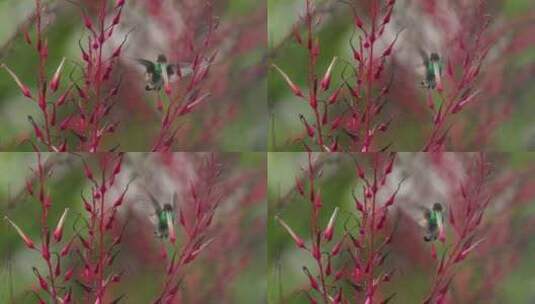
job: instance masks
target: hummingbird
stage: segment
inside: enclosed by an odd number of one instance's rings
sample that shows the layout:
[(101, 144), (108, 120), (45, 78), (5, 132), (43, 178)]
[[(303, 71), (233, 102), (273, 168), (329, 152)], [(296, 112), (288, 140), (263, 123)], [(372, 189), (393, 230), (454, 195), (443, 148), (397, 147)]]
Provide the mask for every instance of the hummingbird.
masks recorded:
[(426, 231), (423, 239), (427, 242), (434, 241), (438, 239), (442, 239), (444, 236), (444, 209), (441, 203), (434, 203), (431, 209), (422, 206), (423, 216), (424, 218), (422, 222), (422, 225)]
[(434, 89), (441, 80), (442, 73), (443, 67), (443, 63), (440, 57), (437, 53), (431, 53), (428, 57), (428, 54), (421, 50), (420, 53), (422, 57), (423, 62), (425, 69), (425, 79), (421, 81), (422, 86), (428, 89)]
[(155, 210), (154, 214), (156, 218), (156, 228), (155, 235), (160, 238), (165, 239), (169, 237), (169, 236), (174, 234), (174, 228), (176, 208), (176, 193), (174, 194), (172, 199), (172, 203), (167, 203), (162, 206), (158, 201), (152, 194), (148, 193), (150, 199), (153, 206)]
[(176, 74), (180, 77), (188, 76), (193, 73), (193, 69), (192, 64), (188, 63), (168, 63), (165, 55), (161, 54), (157, 56), (156, 62), (144, 59), (137, 59), (138, 63), (144, 66), (145, 70), (145, 77), (146, 83), (145, 90), (150, 91), (159, 91), (165, 85), (169, 83), (169, 79), (172, 75)]

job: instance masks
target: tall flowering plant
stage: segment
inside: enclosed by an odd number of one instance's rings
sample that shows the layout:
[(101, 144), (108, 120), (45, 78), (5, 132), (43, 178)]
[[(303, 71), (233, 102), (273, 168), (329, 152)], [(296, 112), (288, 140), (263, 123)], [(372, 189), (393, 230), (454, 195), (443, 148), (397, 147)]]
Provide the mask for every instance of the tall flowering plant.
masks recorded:
[[(94, 303), (119, 303), (139, 295), (143, 300), (152, 303), (205, 303), (217, 299), (223, 303), (232, 303), (237, 296), (233, 286), (246, 273), (257, 272), (261, 264), (262, 242), (259, 236), (263, 235), (265, 221), (261, 212), (265, 194), (264, 171), (260, 168), (236, 169), (225, 165), (236, 161), (235, 155), (222, 156), (204, 153), (152, 153), (145, 155), (114, 153), (62, 157), (57, 154), (37, 154), (37, 164), (26, 184), (25, 191), (39, 201), (41, 221), (35, 224), (39, 231), (39, 240), (35, 236), (35, 227), (29, 227), (13, 214), (5, 218), (6, 223), (13, 228), (13, 234), (18, 233), (27, 248), (38, 253), (41, 259), (26, 263), (22, 271), (33, 270), (37, 284), (25, 286), (24, 291), (34, 293), (41, 303), (76, 303), (80, 301)], [(85, 187), (80, 197), (76, 188), (73, 194), (80, 199), (68, 204), (58, 203), (57, 190), (51, 180), (65, 171), (66, 166), (76, 168)], [(174, 193), (174, 200), (162, 201), (166, 195), (161, 193)], [(147, 283), (147, 289), (136, 290), (140, 280)], [(57, 214), (59, 204), (68, 207), (56, 217), (49, 214)], [(22, 298), (20, 290), (16, 290), (15, 299)], [(249, 228), (246, 232), (241, 228), (246, 222)], [(142, 168), (145, 159), (149, 164)]]
[[(309, 153), (304, 178), (297, 180), (296, 189), (301, 196), (310, 203), (310, 243), (298, 235), (282, 217), (277, 216), (276, 219), (292, 238), (298, 248), (305, 251), (315, 260), (316, 270), (312, 270), (303, 265), (303, 270), (308, 279), (310, 287), (305, 288), (305, 292), (311, 303), (351, 303), (355, 301), (362, 301), (366, 303), (378, 302), (381, 297), (378, 292), (378, 288), (391, 280), (394, 270), (385, 268), (385, 264), (388, 254), (388, 247), (392, 238), (392, 232), (386, 224), (389, 217), (389, 213), (396, 200), (397, 190), (393, 191), (386, 199), (382, 199), (377, 195), (387, 183), (393, 167), (395, 155), (372, 154), (372, 167), (368, 171), (356, 162), (355, 171), (362, 187), (354, 195), (354, 212), (352, 216), (353, 222), (357, 223), (356, 227), (347, 225), (336, 239), (334, 234), (335, 224), (340, 212), (340, 207), (331, 208), (331, 216), (326, 224), (320, 223), (320, 214), (326, 207), (325, 202), (329, 199), (322, 196), (318, 180), (320, 169), (313, 164), (312, 154)], [(343, 260), (345, 253), (350, 257), (349, 262), (339, 264), (336, 260)], [(349, 283), (351, 287), (347, 287), (344, 282)]]
[[(521, 246), (532, 230), (515, 233), (512, 229), (521, 221), (525, 225), (533, 221), (533, 216), (525, 214), (535, 196), (529, 188), (533, 183), (533, 167), (511, 170), (500, 154), (484, 153), (434, 153), (362, 154), (351, 157), (345, 154), (312, 153), (309, 161), (298, 176), (294, 186), (289, 187), (288, 194), (277, 200), (274, 232), (289, 240), (285, 251), (274, 242), (272, 252), (284, 268), (278, 269), (282, 275), (270, 280), (276, 304), (300, 300), (311, 303), (387, 303), (393, 301), (406, 301), (426, 303), (454, 303), (458, 301), (492, 300), (493, 295), (500, 299), (509, 299), (498, 289), (529, 254)], [(294, 278), (293, 273), (303, 268), (303, 278)], [(301, 216), (305, 207), (310, 216)], [(494, 278), (481, 277), (480, 271)], [(355, 164), (350, 171), (347, 163)], [(425, 278), (424, 283), (414, 277)], [(348, 178), (359, 182), (348, 183)]]
[[(374, 138), (381, 132), (388, 130), (389, 121), (381, 121), (378, 116), (382, 111), (386, 103), (386, 98), (391, 82), (384, 82), (387, 60), (392, 54), (397, 37), (384, 47), (378, 47), (377, 42), (383, 34), (391, 19), (395, 1), (387, 1), (384, 6), (380, 6), (378, 1), (373, 1), (368, 8), (370, 17), (369, 24), (364, 23), (356, 10), (353, 10), (355, 30), (359, 32), (356, 46), (351, 44), (354, 60), (350, 63), (345, 63), (354, 74), (339, 83), (331, 83), (333, 71), (338, 61), (337, 56), (333, 57), (328, 67), (323, 73), (318, 71), (317, 65), (320, 54), (320, 41), (315, 32), (321, 20), (314, 0), (306, 0), (303, 18), (293, 27), (293, 35), (296, 42), (306, 50), (308, 57), (307, 84), (307, 94), (290, 78), (291, 71), (284, 71), (276, 65), (272, 65), (281, 75), (293, 93), (296, 97), (307, 102), (313, 114), (313, 120), (309, 121), (304, 115), (299, 114), (299, 118), (302, 122), (307, 136), (312, 143), (304, 142), (308, 149), (323, 151), (331, 151), (346, 150), (367, 152), (371, 150)], [(348, 137), (349, 141), (343, 140), (344, 145), (340, 146), (341, 136)], [(304, 27), (305, 37), (301, 33), (301, 26)], [(349, 93), (344, 96), (344, 91)]]

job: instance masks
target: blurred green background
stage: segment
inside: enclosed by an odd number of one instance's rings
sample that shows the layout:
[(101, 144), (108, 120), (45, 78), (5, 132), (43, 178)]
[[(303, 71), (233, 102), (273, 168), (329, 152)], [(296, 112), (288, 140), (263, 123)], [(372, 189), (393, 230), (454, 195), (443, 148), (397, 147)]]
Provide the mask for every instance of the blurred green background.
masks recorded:
[[(529, 42), (529, 14), (535, 10), (534, 2), (529, 0), (486, 1), (489, 12), (497, 26), (524, 18), (524, 37), (526, 49), (519, 54), (507, 58), (507, 65), (505, 78), (525, 75), (524, 81), (511, 89), (505, 88), (505, 96), (494, 100), (479, 101), (481, 105), (492, 109), (494, 103), (498, 103), (504, 98), (513, 105), (513, 112), (510, 118), (497, 126), (487, 145), (479, 146), (465, 142), (465, 147), (455, 148), (451, 151), (500, 151), (535, 150), (535, 126), (530, 114), (535, 112), (535, 105), (532, 101), (535, 95), (535, 91), (530, 85), (535, 79), (531, 71), (535, 60), (535, 46)], [(270, 53), (272, 62), (278, 65), (301, 89), (306, 91), (308, 55), (305, 49), (298, 45), (290, 34), (292, 27), (304, 13), (304, 0), (268, 0), (268, 33)], [(303, 144), (294, 140), (304, 133), (303, 123), (297, 118), (299, 113), (303, 114), (311, 124), (313, 120), (313, 113), (306, 102), (292, 95), (287, 85), (276, 70), (270, 69), (268, 75), (268, 99), (270, 120), (269, 151), (304, 151)], [(321, 51), (318, 60), (317, 69), (320, 76), (325, 71), (334, 56), (338, 56), (339, 60), (333, 71), (331, 86), (338, 84), (346, 61), (352, 62), (352, 53), (349, 42), (353, 34), (355, 45), (357, 42), (351, 10), (343, 1), (318, 0), (313, 2), (320, 9), (321, 20), (314, 35), (319, 38)], [(409, 98), (394, 94), (404, 91), (400, 88), (390, 93), (381, 121), (386, 121), (393, 115), (394, 120), (389, 130), (378, 138), (377, 147), (382, 147), (392, 143), (391, 151), (421, 151), (427, 133), (433, 123), (426, 113), (424, 91), (415, 89), (420, 80), (414, 79), (414, 86), (418, 99), (401, 103), (395, 98)], [(466, 125), (462, 135), (455, 135), (462, 141), (471, 138), (479, 113), (478, 109), (468, 109), (460, 116)], [(417, 6), (418, 1), (396, 1), (393, 15), (394, 23), (398, 13), (403, 14), (404, 6), (410, 4)], [(398, 69), (397, 80), (408, 80), (409, 86), (413, 75), (408, 76)], [(508, 35), (519, 28), (510, 25)], [(403, 48), (403, 38), (395, 45), (399, 48)], [(356, 7), (365, 6), (363, 2), (355, 1)], [(415, 106), (407, 109), (406, 104), (412, 102)], [(367, 21), (365, 9), (361, 8), (362, 14)], [(413, 112), (415, 107), (420, 108), (418, 113)], [(437, 5), (448, 1), (436, 1)], [(405, 28), (404, 32), (410, 32), (411, 28)], [(416, 18), (415, 23), (420, 24)]]
[[(309, 282), (301, 267), (307, 266), (313, 274), (317, 274), (317, 266), (310, 254), (298, 249), (289, 235), (275, 220), (275, 216), (280, 216), (306, 243), (310, 245), (310, 202), (302, 198), (295, 189), (295, 178), (304, 176), (307, 159), (306, 153), (269, 152), (268, 160), (268, 304), (304, 304), (310, 302), (301, 290), (309, 288)], [(495, 228), (507, 235), (486, 234), (481, 232), (485, 238), (507, 238), (505, 248), (490, 248), (490, 256), (474, 253), (458, 270), (474, 271), (476, 280), (470, 282), (468, 289), (473, 291), (481, 282), (492, 278), (481, 278), (481, 268), (486, 266), (477, 263), (488, 258), (507, 263), (508, 259), (502, 250), (508, 251), (518, 263), (505, 270), (505, 276), (498, 280), (492, 292), (493, 298), (474, 302), (454, 297), (454, 303), (532, 303), (535, 299), (535, 262), (532, 258), (535, 254), (535, 241), (532, 230), (525, 231), (522, 227), (529, 227), (535, 220), (535, 198), (514, 207), (511, 225), (512, 230), (506, 227)], [(435, 266), (430, 258), (429, 244), (422, 241), (416, 246), (402, 243), (421, 240), (421, 231), (417, 223), (400, 220), (393, 236), (394, 243), (386, 250), (390, 253), (383, 269), (397, 269), (391, 281), (382, 285), (380, 294), (386, 297), (392, 293), (397, 293), (391, 303), (421, 303), (430, 287), (432, 275), (429, 271)], [(320, 188), (323, 205), (320, 216), (320, 226), (325, 227), (335, 207), (340, 207), (333, 243), (340, 239), (346, 222), (351, 223), (357, 215), (352, 196), (353, 191), (360, 197), (361, 182), (357, 180), (353, 159), (344, 153), (312, 153), (322, 175), (316, 179), (316, 190)], [(431, 179), (439, 173), (430, 173), (434, 169), (428, 164), (420, 167), (421, 172), (415, 171), (409, 164), (424, 156), (420, 153), (399, 153), (395, 163), (393, 177), (402, 172), (408, 172), (409, 179), (404, 182), (409, 189), (401, 190), (390, 216), (396, 219), (399, 209), (410, 210), (407, 206), (412, 192), (417, 193), (418, 179)], [(497, 153), (487, 155), (494, 176), (501, 176), (509, 172), (517, 173), (532, 170), (535, 166), (535, 153), (524, 153), (502, 154)], [(501, 208), (511, 208), (499, 202), (502, 198), (494, 197), (493, 205), (486, 212), (484, 222), (491, 224), (501, 219)], [(358, 154), (353, 154), (363, 168), (369, 168), (369, 159)], [(340, 256), (333, 260), (333, 265), (341, 266), (343, 260)], [(346, 295), (354, 290), (348, 285), (342, 285), (347, 287)], [(531, 180), (527, 182), (533, 186), (535, 178), (531, 173)], [(440, 193), (441, 184), (432, 182)], [(420, 197), (421, 203), (426, 202), (430, 197)], [(434, 189), (427, 189), (427, 195), (433, 194)], [(426, 252), (413, 252), (419, 248)], [(519, 245), (521, 250), (512, 248)]]

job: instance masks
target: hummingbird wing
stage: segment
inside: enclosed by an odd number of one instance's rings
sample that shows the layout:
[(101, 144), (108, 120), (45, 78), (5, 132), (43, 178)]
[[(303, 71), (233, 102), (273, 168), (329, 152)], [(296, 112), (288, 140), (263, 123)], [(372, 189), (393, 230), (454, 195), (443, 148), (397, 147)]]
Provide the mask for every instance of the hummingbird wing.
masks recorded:
[(431, 210), (428, 208), (424, 206), (418, 206), (414, 209), (417, 209), (416, 214), (416, 219), (419, 226), (425, 229), (428, 229), (429, 223), (431, 216)]
[(162, 210), (162, 208), (159, 203), (157, 199), (148, 191), (146, 191), (148, 195), (152, 205), (158, 215)]
[(152, 62), (148, 60), (143, 59), (139, 58), (141, 59), (136, 59), (137, 62), (145, 67), (147, 73), (154, 74), (155, 72), (155, 64)]
[(418, 50), (419, 54), (422, 59), (423, 64), (427, 67), (427, 66), (429, 63), (429, 57), (427, 53), (421, 48), (418, 48)]
[(177, 196), (176, 192), (175, 191), (173, 194), (172, 202), (173, 210), (177, 211), (176, 210)]

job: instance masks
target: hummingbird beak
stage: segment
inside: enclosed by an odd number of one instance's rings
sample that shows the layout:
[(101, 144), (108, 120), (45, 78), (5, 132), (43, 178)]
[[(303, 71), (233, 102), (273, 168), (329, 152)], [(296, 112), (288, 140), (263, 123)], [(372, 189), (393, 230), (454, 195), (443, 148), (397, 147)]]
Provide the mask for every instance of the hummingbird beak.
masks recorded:
[(172, 215), (169, 213), (166, 214), (167, 219), (167, 223), (169, 234), (169, 238), (171, 242), (172, 243), (174, 244), (176, 240), (176, 235), (173, 222)]
[(164, 87), (166, 94), (169, 94), (171, 92), (171, 88), (169, 84), (169, 76), (167, 71), (167, 67), (168, 66), (164, 65), (162, 71), (163, 78), (164, 82)]
[(439, 234), (438, 239), (443, 243), (445, 242), (446, 238), (445, 233), (444, 226), (441, 220), (438, 223)]
[(439, 91), (442, 90), (442, 85), (441, 81), (440, 68), (438, 63), (437, 62), (433, 62), (433, 68), (436, 81), (437, 84), (437, 88)]

